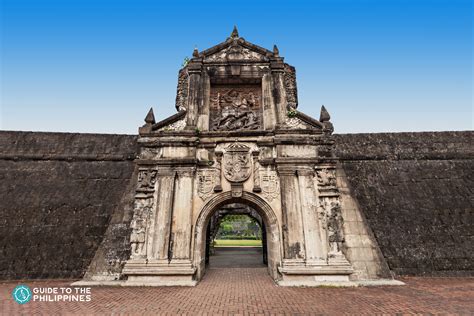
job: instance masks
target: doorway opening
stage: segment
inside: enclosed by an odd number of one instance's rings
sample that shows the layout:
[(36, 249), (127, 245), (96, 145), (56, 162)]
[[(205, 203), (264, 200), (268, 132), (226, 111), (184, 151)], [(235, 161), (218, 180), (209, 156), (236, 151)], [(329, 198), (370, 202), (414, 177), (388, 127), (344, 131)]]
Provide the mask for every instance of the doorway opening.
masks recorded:
[(267, 242), (265, 224), (260, 214), (251, 207), (247, 205), (239, 203), (233, 203), (220, 207), (212, 216), (207, 227), (206, 240), (206, 266), (210, 268), (259, 268), (264, 267), (268, 264), (267, 251)]

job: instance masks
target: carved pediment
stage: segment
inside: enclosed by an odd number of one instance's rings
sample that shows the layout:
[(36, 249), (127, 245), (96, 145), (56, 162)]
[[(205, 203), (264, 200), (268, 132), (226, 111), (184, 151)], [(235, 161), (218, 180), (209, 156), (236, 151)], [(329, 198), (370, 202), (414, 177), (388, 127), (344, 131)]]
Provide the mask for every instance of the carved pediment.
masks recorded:
[(204, 55), (204, 62), (208, 62), (225, 63), (233, 61), (241, 61), (262, 62), (266, 62), (269, 60), (267, 55), (257, 51), (251, 49), (242, 45), (236, 41), (216, 52), (212, 53), (208, 55)]

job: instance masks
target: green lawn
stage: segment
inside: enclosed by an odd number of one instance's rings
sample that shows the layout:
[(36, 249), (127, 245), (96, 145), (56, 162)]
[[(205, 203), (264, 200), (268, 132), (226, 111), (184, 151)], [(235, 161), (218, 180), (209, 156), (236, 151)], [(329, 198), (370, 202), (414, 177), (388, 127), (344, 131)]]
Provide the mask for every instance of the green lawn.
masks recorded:
[(223, 246), (262, 246), (262, 244), (261, 240), (215, 240), (215, 245), (216, 247)]

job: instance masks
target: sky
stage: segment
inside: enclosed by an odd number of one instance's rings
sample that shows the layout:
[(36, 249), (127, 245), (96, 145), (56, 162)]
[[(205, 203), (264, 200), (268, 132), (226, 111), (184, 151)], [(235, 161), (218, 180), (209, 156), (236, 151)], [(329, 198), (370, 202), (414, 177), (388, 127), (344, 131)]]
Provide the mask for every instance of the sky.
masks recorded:
[(241, 36), (251, 42), (269, 49), (276, 43), (286, 62), (296, 67), (299, 103), (299, 110), (318, 119), (321, 104), (329, 110), (336, 133), (473, 130), (472, 45), (473, 41), (472, 0), (401, 0), (229, 1), (67, 0), (0, 0), (2, 4), (0, 15), (1, 89), (0, 130), (9, 130), (136, 134), (150, 107), (154, 109), (156, 120), (161, 120), (175, 113), (177, 74), (185, 57), (190, 57), (194, 48), (204, 50), (225, 40), (236, 24)]

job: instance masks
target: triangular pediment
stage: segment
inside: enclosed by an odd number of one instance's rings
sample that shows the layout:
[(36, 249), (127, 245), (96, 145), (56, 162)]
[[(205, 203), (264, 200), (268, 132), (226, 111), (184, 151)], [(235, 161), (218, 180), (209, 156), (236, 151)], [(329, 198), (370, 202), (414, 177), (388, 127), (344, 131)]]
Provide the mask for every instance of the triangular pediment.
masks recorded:
[(204, 62), (217, 62), (240, 61), (263, 62), (268, 62), (269, 58), (273, 56), (273, 52), (257, 45), (251, 43), (240, 37), (229, 37), (227, 40), (200, 53), (200, 57), (202, 57)]

